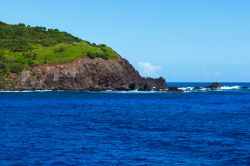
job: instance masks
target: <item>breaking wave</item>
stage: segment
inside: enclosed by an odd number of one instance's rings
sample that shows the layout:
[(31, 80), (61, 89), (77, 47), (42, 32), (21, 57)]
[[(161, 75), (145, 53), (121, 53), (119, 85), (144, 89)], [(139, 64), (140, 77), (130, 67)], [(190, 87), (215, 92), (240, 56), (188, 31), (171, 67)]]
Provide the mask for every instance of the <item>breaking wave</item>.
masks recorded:
[(237, 86), (223, 86), (218, 88), (210, 89), (212, 88), (200, 87), (178, 87), (178, 89), (183, 91), (185, 92), (189, 92), (196, 91), (194, 92), (205, 91), (233, 91), (250, 90), (250, 88), (249, 87), (241, 86), (235, 85)]
[(8, 90), (2, 90), (4, 91), (0, 91), (0, 93), (24, 93), (37, 92), (50, 92), (54, 90), (19, 90), (21, 91), (17, 90), (12, 90), (14, 91)]
[[(222, 91), (248, 91), (250, 90), (250, 86), (242, 86), (238, 85), (230, 86), (224, 86), (217, 88), (213, 88), (213, 89), (201, 86), (200, 87), (196, 86), (187, 86), (183, 85), (185, 86), (178, 86), (177, 89), (184, 92), (203, 92)], [(70, 91), (82, 92), (97, 93), (95, 92), (104, 93), (135, 93), (133, 94), (140, 93), (165, 93), (168, 92), (164, 90), (160, 91), (140, 91), (136, 90), (130, 91), (119, 91), (113, 90), (99, 91), (95, 91), (73, 90), (68, 90)], [(0, 93), (32, 93), (55, 92), (62, 92), (69, 91), (67, 90), (50, 90), (44, 89), (46, 90), (12, 90), (14, 91), (8, 90), (0, 90)]]

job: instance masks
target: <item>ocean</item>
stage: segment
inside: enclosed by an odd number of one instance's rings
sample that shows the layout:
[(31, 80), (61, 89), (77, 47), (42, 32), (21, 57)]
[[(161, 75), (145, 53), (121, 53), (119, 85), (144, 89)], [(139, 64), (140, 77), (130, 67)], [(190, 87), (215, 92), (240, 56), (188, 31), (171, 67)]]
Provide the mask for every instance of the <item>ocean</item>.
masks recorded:
[(201, 90), (196, 92), (189, 87), (201, 86), (205, 83), (169, 83), (173, 85), (188, 89), (183, 93), (149, 92), (95, 92), (73, 91), (46, 91), (0, 92), (0, 165), (127, 165), (239, 165), (250, 165), (250, 89), (243, 90), (238, 87), (246, 86), (250, 87), (250, 83), (225, 83), (225, 87), (214, 91)]

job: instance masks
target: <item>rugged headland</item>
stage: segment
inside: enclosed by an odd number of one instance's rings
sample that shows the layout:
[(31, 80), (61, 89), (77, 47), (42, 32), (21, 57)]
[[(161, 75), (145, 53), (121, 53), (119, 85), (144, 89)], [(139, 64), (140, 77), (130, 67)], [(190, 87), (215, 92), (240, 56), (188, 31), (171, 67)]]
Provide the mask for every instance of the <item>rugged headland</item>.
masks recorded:
[(75, 90), (142, 90), (141, 91), (166, 89), (166, 82), (164, 78), (155, 79), (151, 78), (143, 78), (128, 61), (123, 58), (109, 47), (103, 44), (99, 45), (82, 40), (71, 35), (65, 32), (61, 32), (56, 29), (47, 29), (43, 27), (31, 27), (23, 24), (11, 25), (1, 22), (0, 23), (0, 89), (5, 90), (26, 90), (45, 89), (60, 90), (60, 89)]
[(127, 61), (119, 56), (113, 59), (108, 59), (96, 58), (92, 59), (88, 57), (78, 58), (74, 60), (68, 62), (51, 64), (44, 64), (24, 69), (19, 75), (15, 74), (10, 74), (5, 80), (5, 84), (7, 89), (16, 89), (20, 90), (35, 89), (66, 89), (99, 90), (143, 90), (151, 90), (155, 88), (157, 90), (165, 88), (165, 80), (162, 78), (156, 79), (146, 78), (142, 78), (139, 74)]

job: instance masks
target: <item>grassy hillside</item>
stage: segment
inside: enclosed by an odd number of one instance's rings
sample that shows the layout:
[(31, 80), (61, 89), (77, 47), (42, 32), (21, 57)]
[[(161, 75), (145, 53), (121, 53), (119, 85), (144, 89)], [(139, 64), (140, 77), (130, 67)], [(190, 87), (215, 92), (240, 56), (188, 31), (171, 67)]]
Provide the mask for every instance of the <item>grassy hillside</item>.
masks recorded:
[(80, 57), (84, 56), (88, 56), (92, 58), (99, 57), (106, 59), (111, 58), (117, 57), (117, 53), (109, 47), (103, 44), (99, 45), (85, 41), (73, 36), (66, 32), (61, 32), (57, 29), (47, 29), (44, 27), (32, 27), (24, 25), (25, 24), (12, 25), (0, 22), (0, 77), (7, 75), (11, 73), (19, 73), (25, 68), (31, 66), (47, 63), (55, 63), (68, 61)]

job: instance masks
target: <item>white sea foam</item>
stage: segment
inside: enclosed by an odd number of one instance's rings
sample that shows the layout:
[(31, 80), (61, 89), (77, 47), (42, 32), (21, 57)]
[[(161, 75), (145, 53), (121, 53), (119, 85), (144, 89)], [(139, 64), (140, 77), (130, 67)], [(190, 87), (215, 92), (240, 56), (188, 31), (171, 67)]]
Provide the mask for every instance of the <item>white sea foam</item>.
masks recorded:
[(130, 91), (119, 91), (113, 90), (115, 91), (101, 91), (101, 93), (122, 93), (131, 94), (135, 93), (133, 94), (138, 93), (138, 94), (141, 93), (161, 93), (161, 91), (140, 91), (136, 90)]
[(219, 89), (224, 90), (237, 90), (242, 88), (239, 86), (224, 86)]
[(194, 87), (181, 87), (177, 89), (185, 91), (190, 91), (194, 90)]
[[(186, 92), (193, 92), (191, 91), (196, 92), (204, 91), (202, 92), (209, 91), (224, 91), (237, 90), (241, 90), (242, 88), (243, 87), (237, 85), (235, 86), (224, 86), (216, 89), (212, 89), (204, 87), (197, 88), (197, 89), (193, 87), (178, 87), (178, 89), (183, 91)], [(248, 89), (250, 88), (245, 88)]]
[(207, 88), (202, 88), (198, 90), (202, 91), (207, 91), (209, 89)]
[(37, 92), (50, 92), (53, 90), (25, 90), (21, 91), (13, 90), (15, 91), (6, 90), (2, 90), (4, 91), (0, 91), (0, 93), (24, 93)]
[(17, 93), (22, 91), (0, 91), (0, 93)]
[[(216, 89), (212, 89), (204, 87), (197, 88), (193, 87), (178, 87), (178, 89), (183, 91), (184, 92), (203, 92), (220, 91), (226, 91), (245, 90), (249, 90), (250, 88), (248, 87), (240, 86), (236, 85), (234, 86), (224, 86)], [(164, 90), (160, 91), (140, 91), (136, 90), (130, 91), (122, 91), (106, 90), (101, 92), (108, 93), (167, 93)], [(6, 90), (0, 91), (0, 93), (22, 93), (39, 92), (37, 93), (46, 92), (50, 92), (54, 90), (50, 90), (46, 89), (44, 90), (25, 90), (21, 91), (13, 90), (14, 91)], [(66, 90), (56, 90), (56, 92), (61, 92)]]

